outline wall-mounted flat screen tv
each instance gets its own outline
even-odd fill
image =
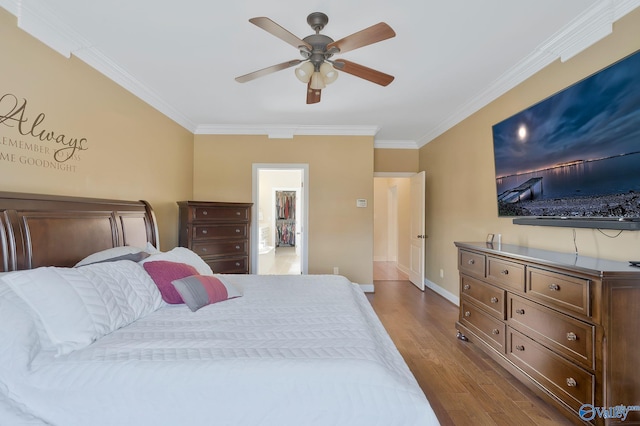
[[[498,208],[499,216],[640,219],[640,55],[639,51],[515,115],[493,126],[494,151]]]

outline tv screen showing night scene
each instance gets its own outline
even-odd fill
[[[493,126],[494,149],[498,210],[499,216],[607,217],[615,218],[640,218],[640,51]]]

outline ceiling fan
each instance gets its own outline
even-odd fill
[[[396,35],[392,28],[384,22],[379,23],[336,41],[320,32],[328,22],[328,16],[320,12],[315,12],[308,15],[307,22],[316,33],[301,39],[267,17],[258,17],[249,19],[250,22],[284,41],[298,49],[303,59],[295,59],[265,68],[236,78],[235,80],[241,83],[247,82],[266,75],[301,64],[295,71],[297,78],[307,85],[307,104],[312,104],[320,101],[321,91],[326,85],[332,83],[338,76],[337,70],[353,75],[383,86],[387,86],[394,80],[393,76],[381,72],[344,59],[331,60],[333,55],[346,52],[391,38]]]

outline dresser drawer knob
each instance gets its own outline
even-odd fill
[[[560,286],[557,284],[550,284],[548,288],[552,291],[558,291],[560,290]]]
[[[205,229],[203,229],[202,232],[202,234],[206,234],[209,232]]]
[[[468,284],[465,284],[463,288],[465,289],[463,290],[468,290],[472,287]]]
[[[465,317],[470,317],[471,315],[470,311],[466,311],[464,314]]]
[[[568,387],[576,387],[577,385],[577,381],[573,378],[569,377],[571,378],[567,378],[566,381]]]
[[[493,297],[490,299],[491,303],[498,303],[499,299],[497,297]]]
[[[207,252],[208,251],[207,248],[203,248],[201,249],[203,252]]]
[[[237,230],[234,232],[239,233],[242,231],[240,229],[235,229]]]
[[[523,315],[525,314],[525,310],[523,309],[516,309],[516,314]]]
[[[469,261],[468,259],[468,263],[469,265],[473,265],[475,264],[475,260],[474,259],[470,259]]]
[[[502,270],[500,273],[503,275],[508,275],[509,273],[509,271],[505,269],[506,270]]]
[[[239,216],[241,215],[241,212],[240,211],[236,211],[236,215]]]
[[[206,210],[205,210],[201,213],[204,215],[208,215],[208,211]]]
[[[526,348],[522,345],[516,345],[515,349],[518,351],[524,351],[525,349]]]
[[[240,250],[241,247],[238,245],[235,246],[236,250]]]
[[[236,264],[235,265],[239,267],[241,265],[240,262],[236,262]]]
[[[498,329],[493,329],[492,332],[493,335],[497,335],[501,333],[500,332]]]
[[[570,332],[568,333],[567,334],[567,340],[570,341],[576,341],[577,339],[577,335],[575,333],[571,332]]]

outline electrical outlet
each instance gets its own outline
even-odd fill
[[[339,273],[339,269],[336,265],[334,268],[333,266],[333,274],[338,275]]]
[[[444,270],[442,269],[440,269],[440,278],[444,278]]]

